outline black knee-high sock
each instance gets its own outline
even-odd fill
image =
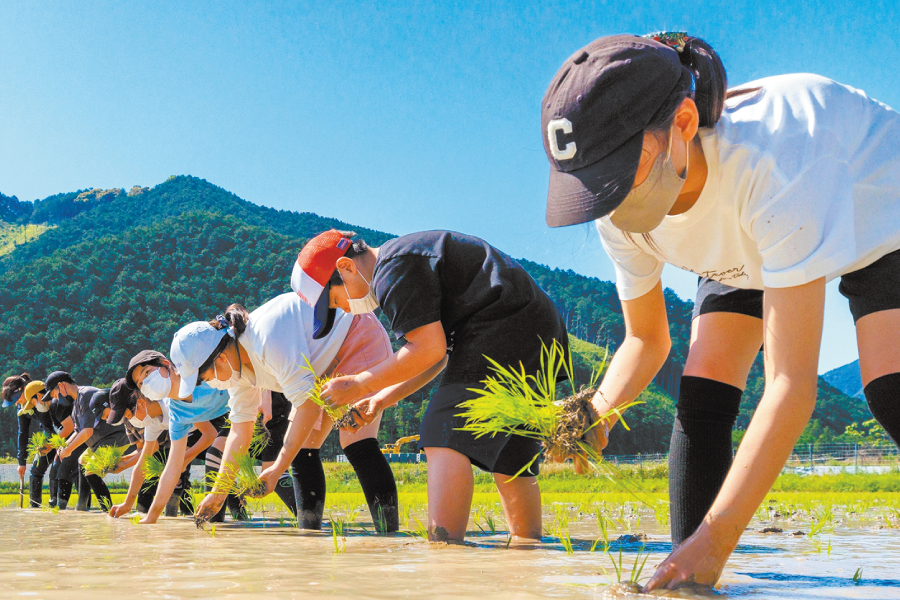
[[[92,502],[91,487],[82,468],[79,466],[78,493],[78,501],[75,509],[81,511],[86,511],[90,510]]]
[[[73,482],[59,478],[57,486],[57,505],[60,510],[66,510],[71,494],[73,486]]]
[[[107,513],[112,506],[111,495],[107,486],[101,477],[94,475],[86,475],[86,479],[90,487],[97,499],[101,510]]]
[[[871,381],[864,389],[864,393],[873,416],[896,444],[900,444],[900,373],[885,375]]]
[[[397,488],[391,467],[381,451],[377,439],[368,438],[354,443],[344,448],[345,455],[357,474],[376,528],[381,533],[399,531],[399,512]]]
[[[673,545],[679,545],[697,529],[716,497],[732,463],[732,430],[739,411],[742,390],[727,384],[699,377],[682,376],[674,426],[670,445],[669,466],[670,513]]]
[[[298,526],[303,529],[321,529],[325,503],[326,484],[324,471],[319,454],[319,449],[302,448],[292,462],[292,472],[295,496],[298,508]]]
[[[293,481],[290,472],[286,472],[279,478],[274,491],[285,504],[294,516],[297,517],[297,504]]]
[[[59,482],[58,479],[52,479],[52,477],[49,481],[49,494],[50,496],[48,504],[50,508],[57,506],[58,490],[58,486]]]
[[[40,508],[42,505],[42,496],[43,480],[35,477],[33,473],[32,474],[29,483],[30,508]]]

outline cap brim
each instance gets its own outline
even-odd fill
[[[547,206],[546,221],[549,227],[559,227],[578,224],[596,220],[615,210],[631,190],[639,163],[643,144],[643,131],[640,131],[622,145],[617,150],[589,166],[570,172],[563,172],[551,167]]]
[[[330,307],[330,290],[331,284],[330,282],[325,285],[313,309],[314,322],[313,329],[313,339],[320,339],[329,333],[334,323],[336,310]]]
[[[118,423],[123,419],[126,408],[111,408],[108,416],[105,422],[110,425],[114,425]]]
[[[196,385],[198,374],[198,370],[194,370],[186,373],[182,372],[179,372],[180,379],[179,390],[179,395],[182,399],[192,395],[192,394],[197,385]]]
[[[3,400],[2,403],[2,408],[7,408],[10,406],[14,405],[16,403],[13,401]]]

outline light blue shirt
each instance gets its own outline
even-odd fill
[[[227,391],[213,389],[204,382],[194,390],[191,402],[169,398],[169,427],[170,439],[173,441],[181,439],[188,435],[192,427],[196,423],[212,420],[229,412],[228,404],[229,396]]]

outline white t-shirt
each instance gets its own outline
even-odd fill
[[[239,342],[248,355],[255,372],[243,371],[239,386],[229,389],[230,420],[234,423],[255,421],[263,390],[282,392],[295,408],[304,403],[316,377],[325,373],[337,354],[346,337],[352,323],[352,317],[338,308],[332,330],[322,339],[313,339],[313,308],[292,292],[277,296],[251,313],[244,333],[239,336]],[[312,366],[313,372],[307,368],[307,358]]]
[[[168,431],[169,427],[169,399],[166,398],[158,402],[160,408],[162,412],[160,416],[147,419],[144,429],[144,441],[156,441],[164,431]]]
[[[761,91],[728,100],[719,124],[699,133],[708,168],[707,182],[695,205],[683,214],[666,217],[661,225],[650,233],[655,250],[637,233],[630,240],[605,217],[595,222],[603,244],[614,263],[620,299],[640,298],[658,283],[664,262],[741,289],[794,287],[825,277],[827,281],[867,266],[900,246],[900,114],[854,89],[816,75],[794,74],[761,79],[741,87],[762,87]]]

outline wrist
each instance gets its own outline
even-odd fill
[[[354,375],[354,382],[361,390],[363,392],[360,397],[375,392],[372,385],[373,375],[369,372],[364,370],[364,372]]]

